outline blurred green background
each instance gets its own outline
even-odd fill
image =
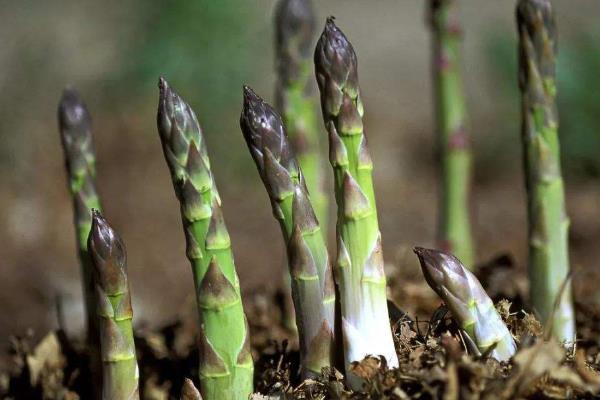
[[[103,1],[80,0],[48,1],[0,1],[0,229],[0,337],[33,327],[38,334],[55,325],[55,297],[60,296],[69,317],[68,328],[74,332],[82,327],[82,307],[70,202],[67,192],[56,118],[56,104],[66,84],[79,88],[93,116],[98,165],[98,184],[107,217],[123,236],[129,252],[129,266],[137,323],[159,324],[174,318],[194,287],[185,255],[178,208],[161,151],[155,124],[158,75],[162,75],[193,106],[204,129],[231,236],[243,289],[280,286],[278,271],[284,256],[282,243],[265,194],[238,127],[242,83],[251,84],[265,99],[274,99],[273,0],[153,0]],[[366,112],[366,127],[375,164],[375,178],[387,268],[405,268],[405,250],[411,245],[434,245],[437,191],[433,153],[429,38],[423,0],[320,0],[315,2],[319,31],[326,17],[333,14],[357,50]],[[464,30],[464,68],[475,154],[473,212],[479,259],[486,260],[500,252],[511,252],[522,266],[525,256],[525,209],[519,135],[519,100],[516,82],[516,41],[513,1],[463,0],[462,7]],[[572,227],[572,258],[577,269],[576,281],[598,268],[600,231],[600,116],[597,105],[600,95],[600,35],[596,0],[555,0],[561,37],[558,81],[563,157]]]

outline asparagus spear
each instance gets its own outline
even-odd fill
[[[282,118],[305,179],[317,219],[323,228],[321,232],[327,241],[328,213],[328,198],[325,193],[323,170],[324,161],[320,151],[320,138],[316,112],[316,101],[311,80],[312,66],[310,58],[311,47],[315,29],[315,19],[311,0],[280,0],[277,6],[275,17],[276,38],[275,42],[276,62],[278,77],[276,87],[276,107]],[[284,324],[296,331],[295,318],[290,289],[289,274],[286,270],[284,276],[285,307]]]
[[[312,66],[310,57],[315,27],[315,19],[312,5],[310,0],[281,0],[277,6],[276,17],[276,53],[278,77],[276,91],[276,108],[281,116],[304,176],[311,199],[318,221],[323,228],[322,233],[326,238],[328,222],[328,200],[324,190],[323,159],[319,151],[320,145],[320,137],[316,112],[316,99],[313,95],[311,82]]]
[[[211,170],[206,147],[199,124],[193,111],[169,86],[162,77],[159,82],[160,96],[158,111],[158,128],[166,161],[170,170],[176,195],[180,203],[182,219],[187,246],[187,256],[191,264],[196,291],[200,322],[200,366],[199,371],[202,395],[206,400],[237,399],[247,398],[253,389],[253,363],[249,346],[249,333],[241,299],[239,281],[236,273],[230,239],[221,211],[221,202]]]
[[[101,371],[100,356],[98,352],[99,342],[94,289],[92,272],[93,268],[88,251],[87,242],[92,222],[91,209],[101,210],[95,184],[95,155],[93,145],[91,129],[91,119],[87,107],[76,90],[69,88],[64,90],[58,108],[58,114],[59,126],[64,154],[70,192],[73,200],[74,219],[81,273],[83,291],[85,302],[87,346],[90,358],[90,368],[97,398],[99,398],[101,383]]]
[[[511,358],[516,351],[516,346],[513,338],[495,308],[493,303],[475,276],[453,255],[440,251],[418,247],[414,247],[414,251],[418,256],[426,281],[430,286],[443,300],[459,325],[473,342],[482,354],[487,354],[500,361],[505,361]]]
[[[333,354],[335,292],[326,244],[310,201],[303,174],[294,155],[281,118],[273,108],[262,100],[251,88],[245,86],[243,108],[240,121],[242,131],[270,198],[275,218],[279,221],[287,248],[288,260],[292,282],[292,295],[296,312],[296,320],[300,341],[300,351],[302,372],[305,377],[318,375],[324,367],[331,366]]]
[[[139,399],[138,387],[139,373],[136,356],[133,333],[132,320],[133,315],[127,274],[126,255],[125,245],[117,234],[97,210],[93,210],[93,220],[88,240],[88,246],[93,266],[93,278],[97,308],[100,342],[100,347],[103,369],[103,379],[102,398],[108,400],[120,400]]]
[[[561,175],[556,96],[555,68],[556,58],[556,26],[551,4],[548,0],[520,0],[517,5],[517,22],[519,34],[519,81],[522,105],[522,137],[528,208],[530,298],[533,306],[543,321],[549,323],[556,338],[562,341],[571,342],[575,340],[575,321],[570,282],[566,287],[555,310],[562,286],[569,274],[568,233],[569,220],[565,208],[564,184]]]
[[[461,33],[457,0],[429,0],[433,41],[432,69],[434,80],[434,93],[436,113],[438,149],[441,163],[441,210],[439,226],[439,238],[444,248],[458,256],[468,268],[473,268],[474,258],[469,213],[469,200],[471,169],[471,157],[468,133],[466,129],[466,107],[460,70],[460,53]]]
[[[357,59],[352,46],[330,16],[316,47],[315,56],[316,76],[321,95],[321,103],[324,121],[329,133],[330,161],[334,171],[335,193],[338,208],[337,225],[337,241],[338,249],[335,276],[340,289],[342,325],[345,348],[346,370],[351,362],[362,360],[366,355],[384,356],[391,367],[399,365],[394,346],[388,315],[386,293],[386,283],[372,178],[373,166],[368,151],[362,122],[363,108],[358,84]]]

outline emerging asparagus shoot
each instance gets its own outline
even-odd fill
[[[434,97],[436,113],[438,151],[440,159],[441,195],[441,209],[438,235],[443,248],[457,255],[468,268],[473,268],[474,260],[469,211],[469,203],[471,168],[471,156],[467,129],[465,97],[463,91],[460,56],[461,32],[457,0],[429,0],[433,44],[432,67],[434,82]]]
[[[282,117],[289,138],[303,173],[314,210],[320,225],[323,236],[327,239],[328,225],[328,198],[324,189],[324,160],[320,149],[321,139],[316,112],[316,98],[312,76],[312,64],[311,60],[312,42],[315,31],[315,19],[311,0],[280,0],[277,6],[275,16],[275,44],[277,79],[275,98],[276,98],[276,108]],[[294,311],[291,299],[289,274],[286,269],[284,277],[285,307],[284,324],[292,330],[296,330]]]
[[[202,396],[208,400],[246,399],[253,390],[253,364],[249,344],[249,333],[243,309],[238,278],[236,273],[230,239],[221,211],[221,202],[210,167],[206,146],[199,124],[193,111],[169,86],[162,77],[159,82],[160,94],[158,113],[158,128],[166,161],[170,170],[176,195],[179,201],[187,246],[186,254],[191,264],[195,284],[200,323],[200,366],[199,370]]]
[[[321,139],[316,112],[317,98],[313,95],[312,76],[313,67],[311,58],[312,42],[315,30],[315,19],[311,0],[280,0],[276,13],[276,53],[278,78],[276,89],[276,108],[281,116],[289,138],[303,173],[314,210],[322,229],[322,233],[326,238],[328,222],[328,199],[324,189],[324,161],[319,150]]]
[[[500,361],[505,361],[511,358],[516,351],[516,346],[513,338],[495,308],[493,303],[475,276],[453,255],[435,250],[416,247],[414,251],[418,257],[426,280],[429,285],[442,299],[458,324],[474,343],[482,355],[488,352],[490,356]]]
[[[292,293],[300,342],[300,351],[303,376],[319,375],[323,367],[331,366],[333,354],[335,293],[332,274],[326,245],[310,201],[303,175],[289,143],[281,118],[270,105],[266,103],[248,87],[244,87],[244,100],[240,123],[242,131],[270,198],[274,215],[280,224],[287,250],[292,286]]]
[[[88,251],[88,237],[92,223],[91,209],[101,210],[95,184],[95,157],[91,129],[91,119],[87,107],[76,90],[72,89],[65,89],[59,104],[58,113],[59,125],[70,191],[73,200],[74,218],[85,305],[87,338],[87,346],[90,357],[90,367],[96,399],[100,397],[101,377],[101,368],[98,350],[99,344],[95,297],[93,279],[93,268]]]
[[[568,235],[569,220],[566,214],[564,188],[561,172],[558,130],[558,117],[556,107],[556,88],[555,73],[557,37],[553,10],[548,0],[519,0],[517,7],[517,22],[519,34],[519,84],[522,96],[522,139],[528,209],[530,301],[543,322],[550,323],[552,332],[558,340],[573,343],[575,339],[575,321],[570,281],[558,301],[562,286],[569,274]]]
[[[373,166],[368,150],[362,122],[363,108],[359,90],[356,55],[351,44],[334,23],[333,18],[329,18],[317,44],[314,59],[324,121],[329,133],[330,161],[334,171],[335,195],[338,209],[337,222],[337,259],[335,269],[336,282],[339,286],[346,369],[352,361],[360,361],[367,355],[384,356],[389,366],[394,367],[398,365],[388,314],[386,294],[386,282],[372,177]]]
[[[101,215],[98,211],[93,211],[93,220],[88,240],[88,246],[94,269],[93,278],[95,289],[103,375],[102,399],[128,400],[139,399],[138,387],[139,373],[136,357],[132,323],[133,314],[127,272],[126,249],[121,239]]]

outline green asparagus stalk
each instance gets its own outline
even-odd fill
[[[139,399],[138,385],[139,373],[136,357],[132,323],[133,314],[127,272],[127,265],[125,244],[98,211],[93,210],[93,220],[88,240],[88,246],[93,266],[93,280],[95,288],[103,375],[102,398],[106,400],[122,400]]]
[[[310,56],[315,28],[315,19],[311,0],[280,0],[276,8],[275,21],[276,38],[275,45],[277,74],[276,95],[276,108],[281,115],[304,177],[318,221],[323,228],[321,231],[327,241],[328,221],[328,199],[324,190],[324,161],[320,151],[320,137],[316,113],[316,104],[311,77],[312,67]],[[291,330],[296,330],[295,319],[290,290],[289,272],[285,271],[284,277],[285,307],[284,322]]]
[[[324,161],[320,152],[320,133],[316,111],[316,98],[312,90],[312,64],[311,59],[312,41],[315,30],[315,19],[311,0],[280,0],[276,13],[276,54],[278,78],[276,89],[276,108],[281,116],[304,177],[318,221],[323,228],[322,233],[326,238],[328,222],[328,200],[324,188]]]
[[[193,111],[169,86],[162,77],[159,82],[160,94],[158,113],[158,128],[166,161],[170,170],[176,195],[179,201],[187,246],[186,252],[192,268],[199,310],[200,327],[200,360],[199,373],[202,396],[207,400],[246,399],[253,390],[253,364],[249,344],[249,332],[242,304],[239,282],[235,268],[230,239],[221,211],[221,202],[212,173],[205,143],[200,126]]]
[[[481,354],[486,354],[500,361],[505,361],[511,358],[516,352],[516,346],[513,338],[495,308],[493,303],[475,276],[453,255],[440,251],[417,247],[413,250],[418,256],[426,281],[430,286],[442,299],[452,314],[456,322],[474,343]]]
[[[441,210],[438,235],[443,248],[457,255],[467,267],[474,268],[473,244],[469,214],[469,200],[471,172],[471,156],[467,126],[466,105],[460,69],[461,65],[460,48],[462,34],[458,14],[458,0],[429,0],[433,41],[432,69],[434,80],[434,97],[436,112],[438,151],[439,151],[442,183],[441,188]]]
[[[201,397],[200,393],[193,383],[189,378],[185,378],[181,393],[181,395],[180,399],[183,400],[202,400],[202,395]]]
[[[386,282],[372,177],[373,166],[368,150],[362,122],[363,106],[360,96],[357,71],[357,59],[352,45],[334,23],[333,18],[329,18],[316,47],[315,56],[316,76],[321,95],[321,103],[324,121],[329,133],[330,161],[334,171],[335,195],[338,208],[337,223],[337,241],[338,249],[335,274],[340,293],[344,351],[347,371],[351,362],[360,361],[367,355],[384,356],[389,366],[395,367],[399,364],[394,346],[388,314],[386,292]]]
[[[575,321],[570,282],[561,295],[561,287],[567,279],[569,272],[568,237],[569,220],[566,214],[564,186],[561,174],[555,75],[557,38],[554,14],[549,0],[520,0],[517,5],[517,21],[519,36],[519,82],[522,104],[522,137],[528,208],[530,298],[534,309],[545,322],[549,323],[556,338],[562,341],[571,342],[575,340]]]
[[[96,315],[95,295],[92,272],[93,268],[88,251],[87,241],[92,223],[91,209],[101,210],[95,184],[95,157],[91,129],[91,119],[87,107],[76,90],[67,88],[63,93],[58,108],[59,125],[66,166],[69,187],[73,201],[75,227],[84,298],[85,302],[87,346],[90,358],[90,367],[96,399],[100,397],[101,377],[101,365],[98,350],[99,346],[98,327]]]
[[[275,218],[279,221],[287,248],[288,260],[292,285],[292,295],[296,312],[296,320],[300,341],[301,368],[304,377],[319,375],[323,367],[332,366],[334,332],[335,292],[326,244],[310,201],[303,174],[294,155],[281,118],[274,109],[257,95],[249,87],[245,86],[243,108],[240,121],[242,131],[270,198]]]

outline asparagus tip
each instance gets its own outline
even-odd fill
[[[431,286],[439,287],[445,284],[444,282],[445,276],[448,272],[452,272],[462,276],[465,272],[462,270],[460,261],[456,257],[451,254],[437,250],[420,247],[414,247],[413,250],[419,259],[422,269],[426,279]]]
[[[67,86],[64,90],[61,97],[58,110],[60,126],[61,130],[66,130],[71,127],[79,125],[89,125],[91,120],[90,115],[86,106],[78,91],[71,86]]]
[[[167,80],[162,76],[159,77],[158,86],[161,92],[167,90],[169,87]]]
[[[315,50],[315,62],[318,71],[320,65],[322,69],[329,70],[330,74],[343,76],[346,71],[356,68],[356,55],[352,45],[345,35],[337,26],[334,21],[334,16],[328,17],[323,31],[317,43]]]
[[[114,233],[112,229],[106,220],[102,215],[99,210],[95,209],[91,209],[92,217],[92,225],[90,233],[90,239],[94,244],[94,248],[98,248],[98,246],[102,246],[102,248],[110,248],[111,245],[114,239]]]
[[[314,20],[312,6],[310,0],[282,0],[279,4],[276,13],[277,26],[281,29],[294,29],[295,25],[308,24],[312,25]]]
[[[243,90],[244,108],[249,107],[259,102],[263,102],[263,99],[259,96],[256,93],[251,87],[247,85],[243,85]]]
[[[283,123],[279,114],[252,89],[248,85],[243,85],[243,107],[240,119],[240,125],[245,139],[251,144],[259,149],[263,147],[262,143],[269,138],[273,140],[278,140],[283,134]]]

